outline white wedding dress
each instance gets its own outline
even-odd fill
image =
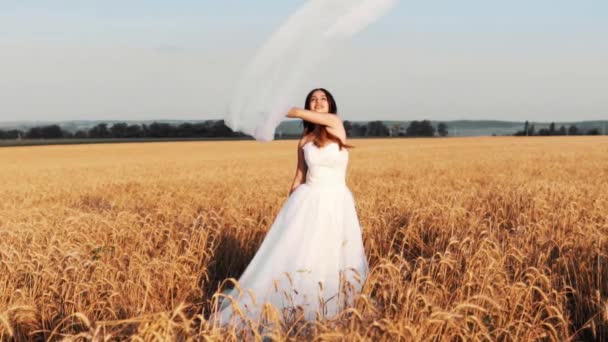
[[[337,143],[331,142],[320,148],[308,141],[303,147],[305,159],[308,169],[305,182],[298,186],[285,202],[251,262],[238,280],[241,291],[233,288],[221,302],[218,312],[212,315],[210,320],[219,321],[220,325],[244,323],[239,315],[234,314],[233,306],[237,306],[242,315],[256,322],[260,319],[264,303],[272,304],[278,311],[283,319],[303,314],[306,320],[330,318],[346,307],[352,305],[354,296],[360,292],[368,273],[368,265],[362,242],[362,235],[353,197],[345,182],[349,153],[345,147],[341,151]]]

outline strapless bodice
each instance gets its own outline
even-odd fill
[[[305,159],[308,169],[306,176],[306,184],[313,186],[346,186],[346,171],[349,157],[348,150],[344,147],[341,151],[337,142],[331,142],[322,147],[317,147],[312,141],[307,143],[303,146]]]

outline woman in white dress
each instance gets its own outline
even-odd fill
[[[296,172],[291,188],[290,195],[283,205],[254,257],[238,280],[238,285],[223,296],[218,311],[212,315],[211,321],[218,320],[220,325],[244,323],[244,319],[259,322],[273,310],[284,320],[303,318],[307,320],[331,318],[345,308],[352,305],[354,296],[360,292],[368,273],[368,263],[363,247],[361,231],[353,197],[345,182],[349,154],[346,142],[346,134],[342,121],[337,115],[337,108],[334,98],[327,90],[320,88],[311,91],[307,96],[304,109],[292,108],[288,111],[287,117],[304,119],[304,132],[298,144],[298,160]]]

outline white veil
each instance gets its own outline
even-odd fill
[[[275,130],[284,118],[289,108],[300,98],[302,94],[293,94],[300,82],[307,79],[316,66],[337,49],[341,41],[350,37],[363,29],[386,13],[393,7],[397,0],[309,0],[291,16],[287,20],[270,38],[261,48],[246,69],[238,84],[224,119],[227,126],[234,130],[253,136],[256,140],[265,141],[273,140]]]

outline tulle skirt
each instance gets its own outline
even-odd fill
[[[368,272],[368,265],[363,246],[361,230],[352,193],[345,185],[310,185],[303,182],[286,200],[257,252],[233,289],[229,290],[221,300],[218,311],[211,316],[211,321],[222,325],[244,323],[243,318],[260,323],[263,316],[272,311],[284,320],[297,317],[307,320],[331,318],[343,309],[353,304],[353,297],[360,292]]]

